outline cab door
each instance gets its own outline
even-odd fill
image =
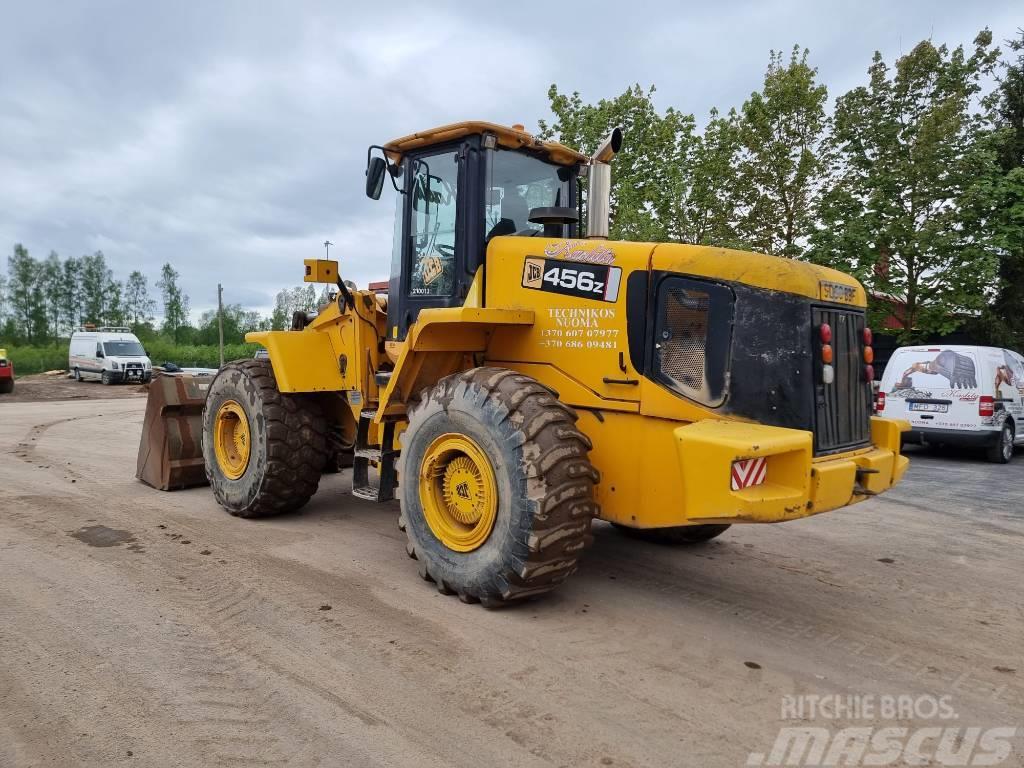
[[[479,259],[472,256],[480,251],[481,225],[478,221],[479,167],[478,137],[472,137],[466,141],[428,149],[421,153],[407,155],[403,160],[403,181],[399,215],[396,219],[392,272],[389,288],[388,340],[403,340],[421,310],[429,308],[461,306]]]

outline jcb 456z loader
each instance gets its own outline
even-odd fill
[[[216,500],[234,515],[251,518],[295,510],[310,500],[326,467],[351,452],[353,496],[381,502],[400,501],[399,522],[423,577],[466,601],[493,605],[549,591],[575,572],[595,517],[661,542],[686,543],[710,540],[733,524],[785,522],[856,503],[893,487],[908,465],[899,452],[902,422],[871,417],[872,336],[865,324],[865,291],[846,274],[792,260],[704,246],[608,241],[610,162],[623,140],[616,129],[592,158],[514,128],[469,121],[408,136],[369,150],[365,191],[376,200],[387,182],[398,193],[392,269],[386,298],[345,283],[334,260],[307,260],[306,281],[337,283],[337,297],[312,317],[297,313],[291,330],[253,333],[246,338],[267,348],[268,359],[235,362],[223,368],[210,387],[204,418],[204,456]],[[580,233],[579,178],[588,176],[587,225]]]

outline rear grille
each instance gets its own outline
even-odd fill
[[[865,322],[863,312],[814,307],[813,311],[813,337],[815,380],[815,453],[819,454],[854,448],[868,444],[870,439],[871,384],[865,380],[861,338]],[[835,377],[833,384],[825,385],[822,380],[819,328],[824,322],[832,327]]]

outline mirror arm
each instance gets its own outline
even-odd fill
[[[395,180],[395,171],[399,167],[391,163],[388,158],[386,149],[380,145],[369,145],[367,152],[367,166],[368,166],[374,149],[380,150],[385,161],[389,178],[396,192],[400,194],[405,194],[404,190],[399,188]]]

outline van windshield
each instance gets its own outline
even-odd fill
[[[108,341],[103,344],[105,354],[109,356],[119,356],[130,357],[135,356],[140,357],[146,355],[144,348],[138,341]]]

